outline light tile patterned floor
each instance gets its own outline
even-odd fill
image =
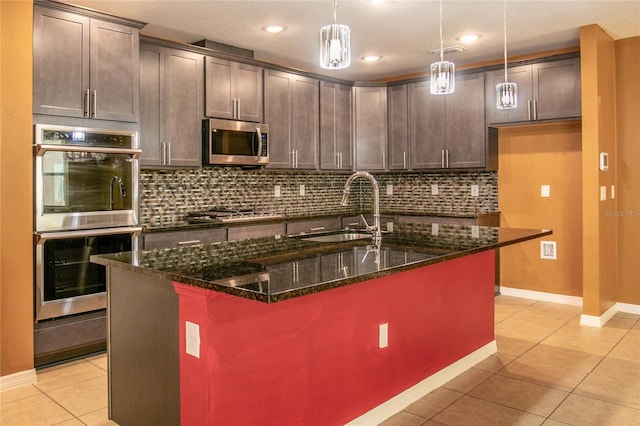
[[[579,326],[580,308],[571,306],[500,296],[496,300],[496,328],[497,353],[387,420],[380,426],[443,425],[509,425],[640,426],[640,316],[619,313],[602,328]],[[106,355],[100,355],[38,371],[38,383],[0,393],[0,426],[74,425],[116,425],[107,418]]]

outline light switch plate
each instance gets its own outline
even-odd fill
[[[615,185],[611,185],[610,190],[610,195],[611,199],[615,199]]]
[[[199,325],[195,323],[189,321],[185,321],[186,335],[186,353],[200,359],[200,342]]]
[[[274,195],[277,199],[277,197],[281,197],[281,189],[280,185],[275,185],[274,188]]]
[[[600,201],[606,201],[607,199],[607,190],[606,186],[600,186]]]
[[[550,197],[550,185],[541,185],[541,197]]]
[[[476,197],[480,196],[479,195],[479,185],[471,185],[471,196]]]
[[[384,348],[388,347],[388,323],[384,323],[379,325],[379,348]]]
[[[477,225],[472,225],[471,228],[471,234],[472,238],[479,238],[479,226]]]
[[[540,241],[540,255],[541,259],[553,260],[557,260],[557,256],[556,243],[555,241]]]
[[[393,194],[393,185],[391,184],[387,184],[386,188],[386,192],[388,196],[392,196]]]
[[[433,184],[432,186],[431,184],[431,194],[434,195],[438,195],[439,193],[439,189],[437,184]]]
[[[305,190],[305,186],[306,185],[302,184],[299,186],[299,190],[300,196],[304,196],[306,192]]]
[[[432,223],[431,226],[431,234],[434,236],[438,236],[439,232],[439,224],[437,223]]]

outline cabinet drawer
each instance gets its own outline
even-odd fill
[[[143,234],[143,246],[145,250],[173,247],[195,244],[205,244],[227,240],[227,229],[217,228],[215,229],[197,230],[175,231],[151,233]]]
[[[284,234],[285,228],[284,224],[278,223],[276,224],[260,224],[234,227],[228,228],[228,240],[233,241],[246,239],[272,236]]]
[[[328,230],[341,229],[341,219],[337,217],[335,218],[331,218],[307,220],[287,223],[287,234],[289,235],[303,233],[316,232]]]
[[[342,228],[364,228],[365,226],[361,216],[357,215],[358,216],[347,216],[342,218]],[[392,230],[393,225],[387,225],[395,220],[394,216],[386,215],[381,215],[380,221],[381,225],[383,231],[388,231]],[[364,214],[365,219],[369,225],[373,225],[374,220],[372,214]]]

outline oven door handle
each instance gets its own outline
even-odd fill
[[[139,149],[115,148],[82,146],[74,145],[57,145],[37,144],[33,146],[33,153],[37,156],[41,156],[47,151],[70,152],[87,152],[94,153],[117,154],[121,154],[132,155],[133,159],[138,159],[143,150]]]
[[[35,244],[41,245],[50,240],[70,238],[79,238],[91,236],[100,236],[129,233],[135,236],[139,235],[142,231],[142,227],[117,227],[115,228],[107,228],[87,230],[40,233],[34,233]]]

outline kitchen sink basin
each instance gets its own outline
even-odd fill
[[[316,235],[301,236],[300,238],[310,241],[319,242],[341,242],[357,240],[362,239],[371,239],[373,235],[369,233],[349,231],[344,232],[320,235],[314,234]]]

